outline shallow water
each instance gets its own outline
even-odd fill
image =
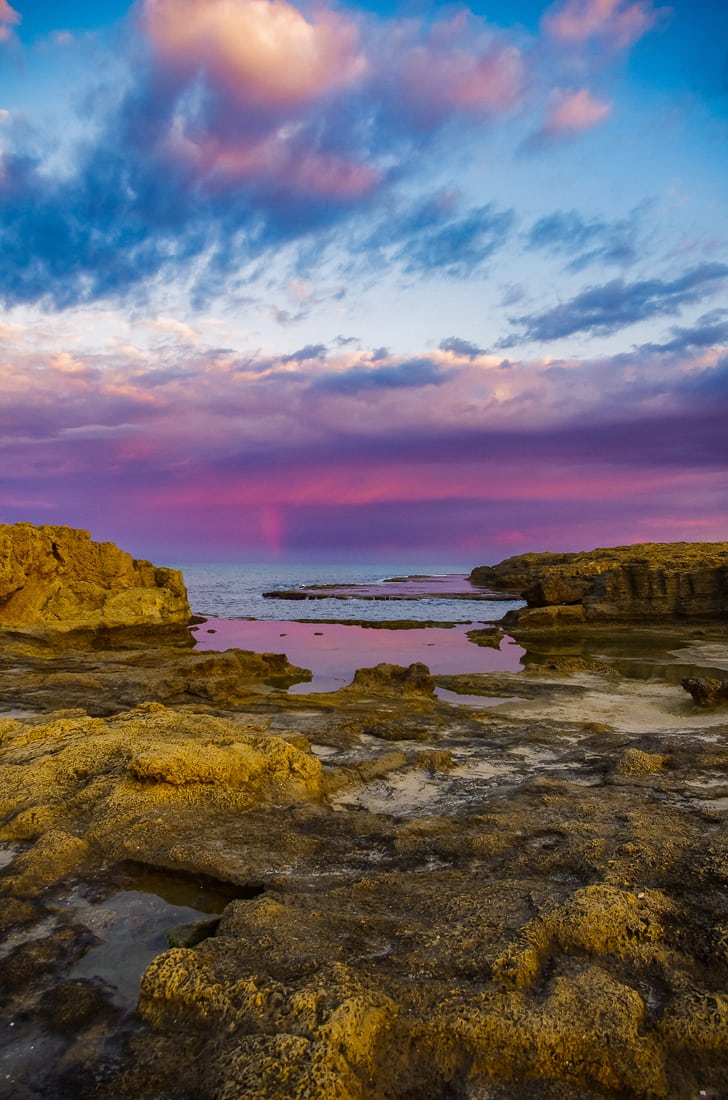
[[[204,919],[205,913],[189,906],[173,905],[153,894],[128,890],[116,893],[96,905],[76,909],[78,917],[101,941],[89,949],[71,970],[69,977],[100,980],[114,988],[114,1001],[126,1010],[134,1009],[138,999],[141,977],[153,959],[168,948],[167,934],[172,928]]]
[[[482,623],[459,625],[448,628],[376,629],[337,623],[304,623],[292,621],[211,620],[197,629],[195,636],[198,650],[214,650],[234,647],[262,652],[285,653],[291,663],[314,671],[313,681],[295,684],[290,690],[293,694],[332,691],[351,683],[356,669],[386,662],[405,666],[417,662],[425,663],[434,675],[464,672],[515,672],[522,668],[521,660],[525,650],[505,636],[497,648],[477,646],[467,638],[466,632]]]
[[[90,948],[73,967],[70,977],[101,980],[114,989],[114,1001],[127,1011],[135,1007],[142,975],[154,957],[169,947],[167,935],[175,927],[203,921],[213,915],[219,915],[234,897],[252,897],[261,891],[259,887],[239,887],[194,876],[163,871],[145,866],[124,865],[117,891],[100,901],[89,900],[80,892],[73,892],[64,903],[74,911],[74,916],[98,937],[99,942]]]
[[[480,708],[490,708],[509,703],[523,701],[517,696],[490,696],[459,693],[447,689],[436,687],[435,693],[438,699],[449,704],[464,705]]]

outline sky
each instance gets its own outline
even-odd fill
[[[342,4],[280,0],[0,1],[0,523],[69,524],[154,561],[434,561],[468,568],[532,550],[574,550],[636,542],[728,540],[728,7],[723,0],[479,0],[471,7],[411,0]]]

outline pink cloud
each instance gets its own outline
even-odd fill
[[[203,136],[196,140],[182,134],[177,125],[163,147],[167,154],[189,168],[213,190],[246,183],[260,182],[278,190],[327,199],[349,201],[360,197],[374,190],[381,180],[381,173],[374,167],[342,155],[317,153],[314,149],[302,148],[277,133],[260,141],[220,139],[213,136]]]
[[[358,79],[366,72],[367,64],[359,49],[356,24],[339,14],[320,8],[311,22],[298,9],[284,0],[146,0],[143,11],[143,22],[158,58],[166,64],[189,72],[203,68],[212,83],[224,87],[228,95],[240,102],[253,102],[267,107],[284,108],[307,103]]]
[[[546,136],[556,136],[564,134],[575,134],[591,129],[606,119],[613,109],[610,103],[596,99],[588,89],[581,89],[561,96],[551,110],[545,122],[542,133]]]
[[[19,13],[11,7],[7,0],[0,0],[0,42],[7,41],[10,37],[12,33],[12,27],[18,25],[21,21],[21,17]]]
[[[508,110],[517,102],[524,89],[524,65],[520,50],[510,43],[491,41],[486,36],[469,34],[465,21],[457,19],[435,25],[426,43],[413,45],[404,51],[398,61],[393,62],[402,93],[410,104],[429,116],[437,117],[459,111],[480,114],[497,114]],[[453,41],[457,31],[460,41]]]
[[[645,0],[625,5],[624,0],[566,0],[565,4],[549,9],[544,16],[543,24],[547,32],[562,42],[580,44],[594,38],[605,40],[614,48],[623,49],[631,45],[654,26],[663,9],[656,10]]]

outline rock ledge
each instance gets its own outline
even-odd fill
[[[522,595],[529,605],[526,610],[507,617],[508,624],[537,629],[604,622],[635,622],[695,619],[708,620],[728,617],[728,543],[684,543],[640,544],[573,553],[524,554],[507,559],[492,567],[478,567],[470,574],[473,583],[495,587]]]

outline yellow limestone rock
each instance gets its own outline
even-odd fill
[[[179,571],[156,567],[148,561],[137,560],[110,542],[92,542],[89,532],[62,526],[33,526],[27,522],[13,525],[0,525],[0,629],[23,629],[65,632],[76,630],[93,630],[150,625],[185,624],[189,621],[190,611],[182,575]]]

